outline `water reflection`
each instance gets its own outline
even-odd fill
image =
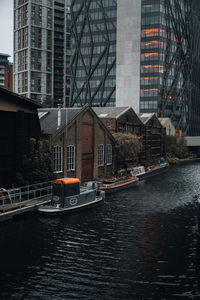
[[[98,299],[112,300],[121,299],[171,299],[200,297],[199,288],[199,260],[200,250],[198,236],[194,230],[197,220],[196,199],[200,193],[198,176],[200,172],[200,165],[196,163],[172,168],[169,172],[143,182],[128,191],[124,191],[107,198],[104,205],[90,210],[54,218],[45,218],[34,214],[19,218],[9,223],[1,224],[0,238],[1,250],[1,266],[0,299],[85,299],[89,300]]]

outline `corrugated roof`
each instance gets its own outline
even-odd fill
[[[126,112],[126,111],[131,108],[129,107],[92,107],[92,108],[99,118],[112,118],[116,119],[120,117],[121,114]]]
[[[58,128],[58,108],[45,108],[41,109],[38,109],[38,114],[40,117],[40,122],[42,133],[47,134],[54,134]],[[76,113],[80,111],[81,108],[61,108],[61,125],[59,126],[62,126],[68,123]]]

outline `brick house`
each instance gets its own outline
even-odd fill
[[[53,155],[54,165],[54,171],[57,177],[57,178],[66,177],[77,177],[83,182],[97,179],[109,176],[111,176],[113,171],[113,151],[114,139],[109,131],[93,110],[89,105],[85,105],[83,108],[39,109],[40,123],[43,134],[50,136],[50,142]]]
[[[139,162],[144,164],[153,159],[158,158],[164,155],[164,151],[165,147],[164,145],[165,135],[165,130],[155,114],[136,114],[132,107],[97,107],[93,108],[96,113],[105,125],[112,133],[117,132],[133,133],[140,137],[143,145],[139,155]]]
[[[0,187],[10,187],[16,183],[16,174],[21,164],[23,156],[29,152],[29,142],[30,138],[34,138],[38,139],[40,136],[40,126],[37,112],[37,108],[41,107],[39,104],[27,98],[18,95],[3,88],[0,88]]]
[[[155,113],[142,113],[144,114],[139,114],[139,116],[141,120],[146,127],[146,133],[144,137],[143,138],[143,146],[145,149],[146,157],[146,161],[159,160],[159,158],[165,156],[165,144],[166,128],[162,126],[161,122],[160,122]]]
[[[136,135],[141,138],[141,141],[144,146],[144,142],[146,133],[146,126],[135,112],[132,107],[95,107],[94,110],[98,116],[102,121],[105,125],[112,133],[117,132],[132,133]],[[146,151],[145,147],[142,147],[139,154],[139,162],[141,163],[145,163],[146,161]]]

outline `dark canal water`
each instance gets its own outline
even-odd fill
[[[106,199],[106,203],[102,206],[70,215],[64,215],[60,217],[44,218],[36,213],[22,217],[0,225],[0,299],[40,299],[44,300],[51,299],[55,300],[66,299],[106,300],[149,299],[200,299],[200,254],[199,237],[195,231],[197,222],[197,210],[196,199],[200,194],[200,162],[185,164],[171,169],[166,173],[147,180],[131,189],[116,194]]]

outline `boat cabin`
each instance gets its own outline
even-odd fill
[[[80,180],[77,178],[62,178],[53,181],[53,195],[52,200],[55,201],[60,200],[58,199],[63,199],[66,197],[68,197],[81,194],[80,193]]]

